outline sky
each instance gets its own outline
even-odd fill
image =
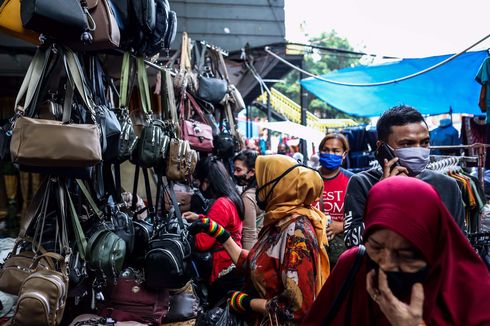
[[[304,43],[309,39],[305,34],[312,36],[318,35],[323,31],[327,32],[333,29],[341,36],[347,38],[350,44],[357,50],[374,54],[407,58],[422,57],[459,52],[481,39],[490,34],[490,0],[413,0],[409,1],[391,0],[285,0],[286,37],[287,41]],[[489,39],[472,50],[481,50],[490,48],[490,37]]]

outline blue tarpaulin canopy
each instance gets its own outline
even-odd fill
[[[463,54],[451,61],[435,69],[416,77],[392,84],[366,87],[343,86],[326,82],[313,78],[302,79],[301,83],[305,89],[335,108],[348,114],[356,116],[372,117],[381,115],[388,108],[402,104],[413,106],[424,114],[431,115],[448,113],[451,107],[453,113],[481,114],[478,105],[480,86],[474,79],[481,64],[488,55],[488,51],[476,51]],[[349,83],[373,83],[396,79],[418,72],[437,64],[451,56],[443,55],[424,58],[406,59],[390,63],[368,66],[359,66],[339,70],[322,76],[326,79]]]

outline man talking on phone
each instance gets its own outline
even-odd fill
[[[415,177],[432,185],[438,192],[446,207],[460,227],[464,230],[464,212],[462,194],[456,181],[448,176],[426,169],[429,159],[429,129],[422,115],[415,109],[409,106],[401,105],[392,108],[384,112],[377,123],[377,149],[376,154],[381,167],[361,172],[352,176],[347,186],[345,198],[344,240],[347,247],[357,246],[363,243],[362,235],[364,231],[364,211],[367,195],[372,186],[382,179],[397,176],[404,176]],[[385,200],[390,201],[389,197]]]

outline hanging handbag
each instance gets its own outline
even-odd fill
[[[156,5],[155,0],[128,0],[131,23],[131,29],[125,33],[126,40],[125,42],[125,48],[134,50],[139,55],[144,54],[147,44],[147,38],[150,37],[155,28],[156,18]]]
[[[118,279],[116,284],[110,287],[108,293],[109,301],[105,308],[101,312],[101,316],[111,317],[119,322],[128,321],[135,321],[147,324],[153,324],[160,325],[167,314],[169,310],[169,294],[167,290],[163,289],[158,291],[148,289],[144,287],[142,275],[137,271],[132,268],[128,268],[123,271]]]
[[[198,155],[196,151],[190,148],[190,145],[188,141],[175,138],[170,140],[167,163],[166,170],[166,175],[169,180],[176,181],[182,181],[188,179],[194,172],[198,159]]]
[[[64,104],[63,121],[36,119],[22,116],[22,111],[18,112],[19,116],[15,121],[10,149],[12,156],[12,162],[24,165],[53,168],[60,167],[90,167],[100,162],[102,158],[99,126],[92,124],[76,124],[70,123],[74,88],[76,88],[82,97],[89,112],[95,117],[95,113],[91,104],[87,98],[80,76],[80,72],[76,70],[75,55],[69,49],[65,49],[65,56],[69,78]],[[39,87],[31,83],[27,91],[29,95],[30,87]]]
[[[34,259],[32,267],[35,271],[23,281],[19,292],[19,296],[14,315],[12,325],[23,325],[56,326],[60,324],[64,313],[68,291],[68,280],[65,262],[65,258],[59,254],[51,253],[46,253]],[[40,261],[46,257],[57,260],[61,266],[59,271],[53,268],[47,268],[39,266]]]
[[[2,5],[0,7],[0,30],[10,35],[24,40],[34,44],[39,44],[39,34],[38,34],[23,27],[20,14],[21,0],[4,0]]]
[[[151,34],[148,38],[146,47],[145,51],[145,55],[149,56],[153,56],[158,53],[163,49],[164,44],[164,40],[168,27],[168,22],[170,7],[168,0],[155,0],[155,7],[156,13],[155,26]]]
[[[171,45],[173,42],[176,36],[178,23],[177,16],[176,12],[171,10],[169,13],[168,17],[167,30],[164,37],[163,46],[164,49],[170,49]]]
[[[105,95],[105,89],[103,79],[103,71],[102,66],[98,57],[95,55],[89,57],[90,65],[90,73],[92,81],[92,92],[95,102],[95,107],[96,121],[101,128],[103,141],[103,160],[106,162],[113,162],[117,160],[119,153],[120,146],[121,128],[119,121],[114,112],[110,108],[110,104]]]
[[[180,124],[182,132],[182,139],[187,140],[193,149],[204,152],[212,152],[213,148],[213,141],[212,128],[205,123],[205,119],[202,111],[192,96],[185,91],[181,97],[179,108],[180,118]],[[196,113],[201,121],[194,120],[188,117],[186,119],[185,108],[186,101],[190,105],[190,109],[195,113]]]
[[[197,62],[199,76],[198,77],[198,89],[197,96],[202,99],[209,102],[214,104],[218,104],[222,101],[225,96],[227,92],[227,81],[219,78],[216,78],[211,71],[211,69],[206,65],[206,61],[207,45],[204,43],[196,42],[194,46],[194,51],[196,58],[196,64]]]
[[[163,169],[168,150],[170,139],[169,134],[173,133],[172,129],[168,131],[169,125],[160,120],[156,119],[151,119],[151,102],[149,93],[148,80],[143,58],[137,58],[138,74],[138,82],[141,93],[141,102],[144,113],[149,118],[149,123],[144,127],[133,148],[130,159],[132,163],[145,168],[153,167],[154,168]]]
[[[93,50],[95,51],[113,49],[118,48],[120,44],[120,40],[121,36],[114,12],[108,0],[86,0],[87,8],[95,24],[95,30],[92,31],[93,39],[91,43],[84,46],[80,49],[87,50]]]
[[[149,288],[160,289],[164,288],[171,289],[181,288],[191,279],[190,270],[191,263],[190,261],[191,247],[187,238],[187,232],[173,190],[172,184],[165,181],[165,186],[170,192],[176,217],[177,227],[174,231],[170,229],[170,213],[166,226],[162,228],[156,238],[149,243],[147,252],[145,258],[145,283]]]
[[[56,40],[66,41],[81,40],[89,43],[92,38],[88,31],[94,26],[93,21],[88,13],[83,9],[79,0],[22,0],[20,8],[22,23],[24,27],[33,31],[44,34]]]

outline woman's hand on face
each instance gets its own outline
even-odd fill
[[[183,218],[190,222],[193,222],[199,219],[199,215],[193,212],[187,211],[189,212],[184,212],[182,215]]]
[[[327,235],[330,240],[334,238],[337,235],[343,232],[343,222],[335,221],[334,220],[331,224],[327,225],[326,230]]]
[[[378,288],[374,288],[376,272],[373,270],[368,273],[366,277],[367,290],[371,297],[379,306],[381,310],[392,325],[403,326],[420,326],[422,323],[424,297],[423,286],[419,283],[414,284],[412,288],[410,304],[407,304],[401,301],[393,295],[392,291],[389,289],[386,274],[379,268],[378,275]]]

